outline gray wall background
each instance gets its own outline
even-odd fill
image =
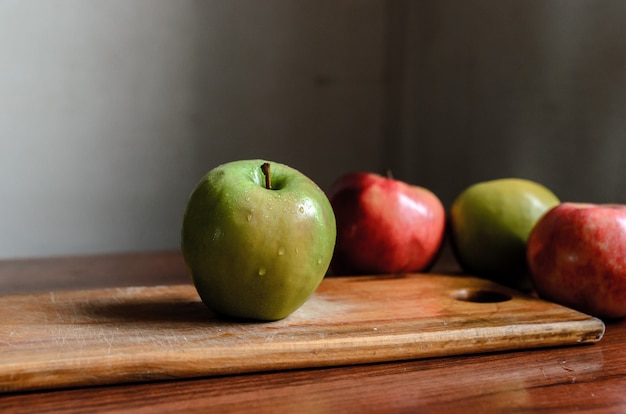
[[[394,20],[402,22],[394,35],[402,51],[393,56],[395,70],[394,101],[399,105],[390,109],[390,133],[396,146],[393,159],[404,175],[429,186],[448,203],[469,183],[505,176],[517,176],[536,180],[548,186],[563,200],[626,203],[626,18],[626,0],[485,0],[467,1],[441,0],[392,2]]]
[[[186,200],[199,177],[217,164],[235,159],[262,157],[292,165],[310,176],[326,190],[339,175],[355,169],[382,172],[390,167],[398,178],[432,188],[448,206],[459,190],[476,181],[507,176],[527,177],[544,183],[565,200],[626,203],[626,186],[623,181],[626,159],[626,0],[422,0],[265,0],[198,1],[190,0],[57,0],[45,2],[0,0],[0,258],[100,253],[178,248],[180,221]]]

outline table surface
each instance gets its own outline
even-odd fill
[[[598,412],[609,413],[626,412],[626,321],[606,321],[606,333],[601,341],[592,345],[518,351],[355,366],[275,372],[196,379],[0,395],[0,412],[133,412],[172,412],[181,411],[302,413],[397,412]],[[0,261],[0,295],[57,290],[191,283],[179,251]],[[456,273],[459,268],[445,253],[432,271],[440,273]]]

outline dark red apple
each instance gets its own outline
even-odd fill
[[[535,289],[541,297],[598,317],[619,318],[626,316],[626,205],[601,205],[582,203],[563,203],[548,211],[536,224],[530,234],[527,247],[527,259]]]
[[[445,210],[439,198],[430,190],[391,178],[372,173],[356,172],[341,177],[330,189],[329,198],[335,214],[337,226],[337,239],[331,266],[332,272],[337,275],[376,274],[415,272],[425,270],[435,259],[444,238],[445,222]]]

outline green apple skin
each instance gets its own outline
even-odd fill
[[[532,288],[526,257],[526,248],[529,235],[536,222],[550,209],[561,202],[556,195],[543,185],[532,181],[518,178],[503,178],[474,184],[462,191],[453,202],[450,209],[449,220],[450,241],[458,261],[465,272],[492,280],[508,286],[523,290]]]
[[[266,189],[265,178],[261,166],[266,160],[240,160],[221,165],[208,172],[199,182],[189,198],[183,219],[181,234],[181,249],[195,286],[203,302],[216,313],[231,317],[263,321],[279,320],[286,317],[305,303],[322,281],[329,267],[336,239],[336,226],[334,213],[326,195],[313,181],[299,171],[279,163],[271,162],[271,189]]]

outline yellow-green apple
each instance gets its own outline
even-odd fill
[[[476,183],[463,190],[452,203],[449,213],[450,242],[457,260],[465,272],[492,280],[516,288],[526,290],[531,289],[531,283],[526,262],[526,245],[531,229],[542,215],[560,202],[556,195],[543,185],[529,180],[517,178],[504,178]]]
[[[537,292],[541,297],[598,317],[619,318],[626,316],[626,205],[599,205],[584,203],[562,203],[545,214],[532,230],[528,243],[527,256],[534,286]]]
[[[335,213],[337,224],[337,240],[331,266],[332,272],[336,275],[375,274],[414,272],[425,270],[434,260],[441,246],[445,231],[445,210],[439,198],[430,190],[391,178],[372,173],[362,172],[355,172],[344,175],[335,182],[329,192],[329,198]]]
[[[324,192],[310,179],[302,173],[283,164],[261,160],[243,160],[223,164],[209,171],[196,186],[189,198],[184,215],[181,233],[181,246],[185,261],[190,270],[194,284],[203,302],[217,313],[233,317],[266,321],[282,319],[300,307],[318,287],[327,272],[332,257],[336,236],[336,226],[333,210]]]

